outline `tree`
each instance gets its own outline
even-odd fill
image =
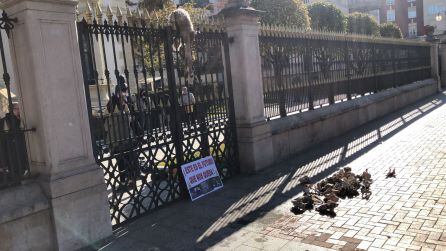
[[[402,37],[402,33],[399,27],[393,23],[384,23],[380,25],[380,35],[383,37],[396,38],[401,39]]]
[[[348,16],[347,23],[347,32],[352,33],[375,36],[379,36],[379,26],[375,19],[371,16],[367,14],[361,13],[353,13]]]
[[[251,5],[254,8],[261,11],[266,11],[261,15],[260,22],[264,24],[285,25],[292,26],[296,26],[300,28],[307,29],[310,27],[310,22],[307,9],[301,0],[252,0]]]
[[[164,37],[154,36],[145,37],[142,47],[142,52],[140,46],[135,46],[135,54],[139,63],[145,66],[150,77],[157,72],[161,72],[166,66],[164,51],[165,41]],[[149,12],[149,19],[150,23],[146,25],[151,26],[157,24],[168,24],[168,15],[178,7],[170,0],[145,0],[139,3],[139,7],[147,9]],[[194,3],[185,3],[180,6],[189,13],[193,24],[195,25],[208,16],[208,11],[204,8],[196,7]],[[173,62],[179,74],[180,75],[184,75],[184,67],[185,61],[184,57],[185,55],[184,48],[182,45],[181,48],[172,48],[176,51],[178,51],[178,56],[174,55]],[[207,64],[209,67],[211,64]],[[195,27],[196,31],[197,27]]]
[[[204,8],[208,8],[210,5],[209,0],[183,0],[179,2],[183,4],[186,3],[191,3],[197,7]]]
[[[311,28],[314,30],[330,31],[339,32],[344,32],[346,28],[346,18],[340,9],[333,5],[329,3],[318,2],[309,6],[308,11],[309,16],[311,21]]]
[[[252,0],[251,5],[254,8],[261,11],[265,11],[261,16],[260,20],[262,24],[280,25],[293,26],[305,29],[309,29],[310,25],[308,13],[306,6],[303,4],[302,0]],[[289,65],[292,48],[283,44],[277,44],[261,43],[260,46],[263,67],[272,68],[274,73],[276,85],[283,87],[282,74],[284,69],[290,66]],[[285,99],[284,92],[279,92],[280,99],[278,98],[281,116],[285,116],[286,112],[285,105]]]
[[[170,0],[143,0],[139,3],[139,7],[147,9],[150,12],[161,10],[166,7],[171,5],[174,6],[172,1]]]

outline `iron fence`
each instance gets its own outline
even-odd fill
[[[234,115],[231,91],[231,84],[227,35],[220,29],[203,29],[197,33],[189,48],[183,38],[169,27],[162,24],[151,24],[139,19],[132,19],[130,26],[119,18],[115,22],[108,20],[84,20],[78,23],[78,32],[93,146],[97,162],[103,170],[108,191],[112,224],[116,226],[182,197],[187,191],[182,180],[181,165],[206,156],[213,156],[221,176],[226,179],[235,174],[238,169]]]
[[[5,45],[5,40],[9,37],[10,33],[14,27],[14,23],[18,20],[9,18],[4,10],[0,18],[0,44],[1,64],[2,78],[3,82],[0,86],[0,107],[4,116],[0,116],[0,188],[4,188],[10,186],[18,184],[29,174],[29,167],[26,148],[25,131],[21,126],[19,106],[15,97],[11,90],[11,79],[8,71],[7,52],[8,49]]]
[[[427,43],[346,35],[297,31],[290,31],[268,27],[262,27],[259,39],[261,52],[265,110],[265,116],[269,119],[276,117],[284,117],[291,113],[301,112],[375,93],[387,89],[407,84],[430,77],[430,48]]]

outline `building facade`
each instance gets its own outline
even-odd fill
[[[429,25],[435,27],[435,35],[444,34],[446,31],[446,1],[444,0],[424,0],[424,13],[423,11],[424,19],[424,23],[425,25]],[[442,17],[440,21],[435,20],[438,14]]]
[[[404,38],[413,38],[424,35],[423,0],[385,0],[385,4],[381,8],[381,19],[385,22],[395,22],[402,32]]]
[[[349,12],[348,4],[348,0],[303,0],[303,1],[306,5],[310,5],[317,2],[325,2],[330,3],[334,5],[341,10],[344,14],[348,14]]]
[[[350,0],[348,1],[349,13],[359,12],[368,14],[374,17],[378,23],[382,23],[381,15],[382,9],[384,6],[384,0]]]
[[[403,37],[408,38],[413,38],[424,35],[424,27],[425,23],[424,16],[424,6],[425,4],[423,0],[365,0],[363,1],[359,0],[349,0],[349,9],[350,13],[355,12],[360,12],[369,14],[375,17],[379,23],[384,23],[391,22],[396,24],[402,31]],[[435,19],[435,14],[432,18]],[[437,1],[442,2],[442,0]]]

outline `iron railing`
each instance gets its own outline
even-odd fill
[[[201,30],[196,34],[190,50],[182,40],[181,36],[164,24],[151,24],[139,19],[129,25],[119,19],[110,26],[110,20],[84,20],[78,23],[80,47],[93,145],[97,162],[103,170],[108,191],[112,224],[116,226],[180,198],[186,191],[183,185],[180,165],[209,155],[213,156],[221,176],[225,179],[236,173],[238,168],[234,116],[231,88],[230,67],[228,57],[228,38],[221,29]],[[190,59],[192,64],[185,63]],[[187,64],[193,69],[187,69]]]
[[[17,184],[29,174],[29,167],[26,148],[25,133],[21,126],[19,106],[11,91],[10,75],[7,68],[7,55],[6,50],[10,49],[5,47],[4,40],[9,36],[11,31],[14,27],[14,23],[18,20],[9,18],[4,10],[0,19],[0,43],[1,67],[3,84],[0,88],[0,107],[5,113],[0,119],[0,188],[2,188]]]
[[[420,42],[411,42],[402,40],[382,39],[361,36],[285,30],[285,28],[262,27],[259,39],[261,52],[265,110],[265,115],[267,119],[286,116],[292,113],[301,112],[375,93],[386,89],[403,85],[430,77],[430,49],[429,44]]]

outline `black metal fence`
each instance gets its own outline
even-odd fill
[[[394,87],[429,78],[430,74],[430,47],[427,43],[364,37],[349,35],[316,33],[295,31],[287,31],[283,28],[263,27],[259,38],[261,54],[265,110],[265,116],[269,119],[276,117],[284,117],[291,113],[301,112],[371,94]]]
[[[26,148],[25,133],[21,125],[19,106],[15,97],[11,91],[10,74],[7,68],[8,64],[7,59],[7,48],[4,42],[8,38],[16,20],[8,17],[4,10],[0,19],[0,48],[1,62],[2,80],[0,83],[0,107],[3,111],[4,115],[0,117],[0,188],[4,188],[10,186],[15,185],[20,183],[22,179],[29,175],[29,167]]]
[[[198,31],[189,48],[181,36],[172,31],[170,27],[159,25],[146,25],[144,20],[137,19],[131,26],[119,20],[110,25],[106,21],[78,22],[78,31],[88,105],[93,146],[98,163],[103,169],[108,190],[112,222],[115,226],[178,199],[187,191],[182,184],[181,165],[209,155],[213,156],[221,176],[225,179],[235,174],[238,169],[233,104],[230,93],[231,89],[229,60],[227,58],[228,43],[226,33],[219,29]],[[187,69],[187,61],[191,59],[192,69]]]

